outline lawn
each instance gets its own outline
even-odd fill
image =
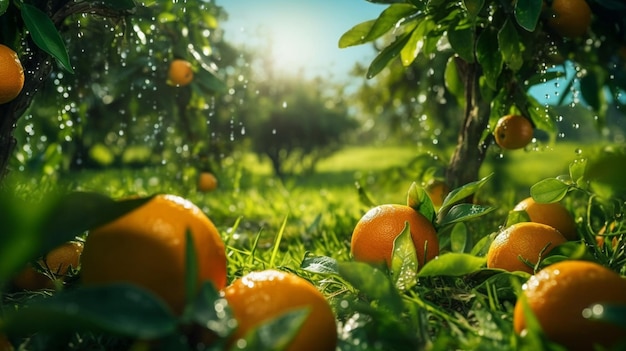
[[[341,350],[474,349],[508,350],[549,345],[537,333],[523,340],[514,336],[511,322],[516,295],[528,274],[496,272],[484,268],[484,253],[493,235],[505,222],[513,204],[528,195],[530,186],[544,178],[567,174],[570,161],[577,157],[573,145],[564,143],[544,151],[519,151],[490,155],[481,174],[492,177],[478,189],[478,200],[486,206],[495,206],[495,210],[484,216],[440,231],[441,254],[452,254],[418,280],[418,284],[402,289],[394,288],[394,279],[384,270],[354,262],[350,252],[350,240],[355,223],[371,206],[357,190],[357,183],[374,203],[406,203],[411,182],[420,182],[425,175],[421,166],[442,164],[438,162],[415,162],[419,151],[407,146],[348,147],[320,163],[315,173],[281,181],[272,176],[268,164],[252,155],[240,154],[224,162],[227,166],[216,172],[219,182],[218,189],[207,194],[195,190],[196,171],[190,168],[168,165],[157,168],[84,171],[59,180],[59,185],[54,187],[55,180],[37,183],[21,180],[17,173],[8,181],[22,184],[16,189],[35,198],[52,189],[95,191],[117,199],[131,195],[146,196],[157,193],[171,193],[185,197],[200,207],[215,223],[227,247],[229,282],[251,271],[273,268],[294,272],[312,282],[326,296],[336,315],[339,329],[339,346]],[[27,301],[33,295],[7,294],[4,298],[4,308]],[[103,346],[103,340],[87,338],[74,349],[85,349],[91,342]],[[280,330],[273,330],[275,336],[280,336]],[[105,313],[102,319],[113,318]]]

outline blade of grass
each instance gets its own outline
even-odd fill
[[[285,229],[289,215],[290,214],[287,214],[284,219],[281,225],[281,227],[276,237],[273,250],[270,259],[270,267],[274,267],[275,258],[276,258],[278,251]]]

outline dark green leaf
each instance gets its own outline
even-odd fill
[[[470,18],[474,19],[475,18],[476,18],[484,6],[485,0],[463,0],[463,5],[467,12]]]
[[[310,308],[305,307],[291,310],[277,317],[263,323],[251,330],[245,335],[246,345],[245,350],[285,350],[289,344],[297,334],[300,329],[306,320],[310,312]],[[230,350],[238,350],[235,346]]]
[[[208,94],[222,93],[227,92],[228,88],[226,84],[212,72],[205,69],[200,69],[195,73],[195,77],[194,81],[198,83],[202,87],[207,90]]]
[[[307,255],[303,260],[300,266],[303,270],[315,273],[322,274],[339,274],[337,261],[334,258],[325,256],[311,256]]]
[[[368,79],[372,78],[382,71],[386,67],[389,62],[397,57],[406,44],[410,38],[410,33],[406,33],[396,38],[394,42],[381,51],[373,61],[370,66],[367,73],[367,77]]]
[[[583,312],[583,316],[588,319],[601,321],[609,323],[617,326],[623,329],[626,329],[626,305],[620,305],[607,303],[605,304],[595,304],[586,308]]]
[[[493,174],[491,174],[477,181],[471,182],[458,188],[452,190],[445,198],[441,208],[440,207],[439,213],[443,213],[449,209],[452,205],[465,199],[469,196],[474,194],[478,190],[491,178]]]
[[[465,89],[464,84],[460,76],[457,68],[456,59],[453,55],[449,59],[446,66],[444,74],[445,81],[445,85],[448,90],[457,100],[459,106],[465,106]]]
[[[403,230],[395,239],[393,246],[391,268],[392,272],[392,279],[396,287],[400,291],[407,291],[417,283],[416,276],[418,268],[418,260],[415,247],[412,238],[408,221],[407,221]]]
[[[478,257],[473,255],[461,253],[446,253],[426,263],[422,268],[418,274],[418,277],[447,276],[463,276],[478,271],[485,265],[486,261],[485,257]]]
[[[50,297],[37,299],[29,302],[27,306],[6,314],[4,321],[4,327],[11,332],[22,333],[36,332],[44,330],[48,332],[67,332],[86,331],[103,332],[140,339],[151,339],[163,336],[174,332],[177,326],[176,318],[165,304],[152,293],[130,284],[118,284],[96,287],[82,287],[71,290],[65,290]]]
[[[42,241],[41,244],[40,255],[75,237],[82,234],[86,231],[103,225],[129,212],[151,200],[153,197],[140,198],[116,201],[106,196],[97,193],[83,192],[74,192],[68,194],[53,202],[43,219],[40,229]]]
[[[191,231],[187,229],[186,233],[185,258],[185,283],[186,301],[193,301],[197,293],[198,286],[198,278],[199,274],[198,269],[197,252],[195,246],[194,239]]]
[[[524,47],[520,39],[516,28],[512,22],[507,19],[498,34],[498,41],[501,52],[502,50],[502,55],[505,62],[512,71],[518,71],[524,63],[522,54],[524,50]]]
[[[341,36],[338,44],[339,48],[345,48],[350,46],[359,45],[365,43],[365,39],[369,32],[370,32],[376,21],[377,20],[370,20],[356,25]]]
[[[194,296],[192,302],[185,311],[185,319],[191,321],[210,330],[220,337],[227,337],[233,330],[233,323],[229,323],[233,319],[232,312],[225,299],[221,297],[219,292],[210,281],[206,281],[202,286],[198,294]]]
[[[102,4],[114,10],[119,10],[121,11],[135,9],[136,5],[133,0],[90,0],[89,2],[101,3]]]
[[[604,90],[601,87],[598,76],[592,71],[594,70],[589,70],[587,74],[580,79],[580,89],[583,99],[596,111],[600,111],[602,107],[601,106],[604,94]]]
[[[517,0],[515,8],[515,17],[519,25],[523,28],[530,32],[534,31],[537,25],[541,12],[543,1],[541,0]]]
[[[384,272],[366,263],[360,262],[340,262],[338,266],[340,275],[350,284],[370,299],[383,301],[385,307],[393,313],[402,313],[403,307],[402,300],[394,286]]]
[[[481,292],[486,293],[490,290],[495,293],[498,298],[503,300],[506,299],[515,301],[517,295],[516,290],[517,290],[516,286],[520,286],[527,281],[530,275],[525,272],[505,272],[498,270],[483,269],[477,274],[486,274],[490,272],[493,274],[488,277],[480,284],[475,288]],[[515,280],[515,285],[510,283]]]
[[[492,28],[487,28],[478,36],[476,54],[478,63],[480,64],[483,70],[483,74],[489,87],[496,92],[498,86],[497,82],[503,67],[503,61],[502,54],[498,46],[497,31]]]
[[[469,63],[473,63],[475,59],[475,35],[473,27],[466,26],[464,27],[456,27],[450,30],[447,34],[449,42],[453,50],[465,61]]]
[[[440,221],[439,224],[442,227],[451,224],[469,220],[482,216],[494,210],[496,208],[472,204],[464,204],[466,203],[453,206]]]
[[[10,3],[10,0],[0,0],[0,16],[4,14],[7,10]]]
[[[530,192],[531,195],[534,200],[539,203],[550,203],[557,202],[564,198],[571,186],[558,179],[554,178],[549,178],[538,182],[531,187]]]
[[[425,190],[414,182],[410,186],[407,197],[407,205],[423,215],[431,222],[433,221],[436,215],[436,212],[432,201]]]
[[[73,69],[70,62],[68,52],[60,35],[51,19],[43,12],[34,6],[26,3],[22,3],[21,8],[21,15],[28,30],[33,40],[37,46],[56,59],[64,69],[73,74]]]

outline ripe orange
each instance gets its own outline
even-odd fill
[[[215,190],[217,187],[218,182],[217,179],[213,173],[204,171],[206,172],[201,172],[198,178],[198,183],[197,187],[199,191],[204,192],[209,192]]]
[[[60,279],[65,279],[71,267],[75,269],[79,266],[81,254],[83,250],[83,243],[76,241],[69,241],[52,250],[41,259],[38,263],[45,268],[56,277]],[[40,272],[29,263],[12,281],[14,287],[23,290],[33,290],[50,289],[54,288],[54,282],[46,275]]]
[[[351,252],[355,260],[372,263],[386,263],[389,268],[391,263],[394,240],[400,235],[405,226],[405,222],[409,222],[411,236],[415,247],[420,268],[428,261],[436,257],[439,253],[439,244],[436,230],[431,222],[420,213],[408,206],[395,204],[378,205],[370,210],[358,221],[353,231],[351,242]]]
[[[104,284],[119,282],[130,282],[150,290],[163,299],[175,313],[181,313],[185,305],[185,269],[186,231],[190,231],[193,237],[198,263],[198,282],[211,281],[217,289],[224,288],[227,280],[225,246],[215,226],[198,207],[186,199],[173,195],[157,195],[144,205],[105,225],[90,231],[87,237],[81,260],[81,272],[82,282],[86,285]]]
[[[440,207],[443,203],[443,201],[450,191],[450,189],[444,181],[440,180],[433,179],[425,186],[425,190],[429,196],[432,202],[435,207]]]
[[[504,149],[517,149],[522,148],[529,144],[533,137],[533,127],[528,119],[520,115],[507,115],[500,118],[497,123],[494,132],[494,136],[497,144]]]
[[[487,258],[487,267],[503,269],[509,271],[523,271],[533,274],[533,269],[521,260],[520,257],[535,265],[540,258],[540,254],[544,256],[556,246],[567,241],[562,234],[552,227],[544,224],[531,222],[521,222],[510,226],[498,234],[488,249]]]
[[[17,53],[7,46],[0,44],[0,105],[9,102],[17,97],[21,91],[24,85],[24,71],[18,56]]]
[[[585,0],[554,0],[550,9],[551,16],[548,20],[548,25],[558,34],[563,37],[569,37],[571,38],[583,36],[587,31],[591,23],[591,9]]]
[[[321,351],[328,350],[335,350],[337,341],[337,333],[335,317],[331,308],[322,294],[308,281],[294,274],[276,270],[266,270],[258,272],[252,272],[236,280],[222,291],[223,297],[228,301],[238,325],[234,333],[231,337],[232,343],[242,338],[253,328],[295,309],[308,308],[310,313],[301,328],[286,350],[298,351],[315,350]]]
[[[548,225],[556,229],[568,240],[577,240],[578,238],[575,221],[573,217],[567,209],[561,203],[536,203],[532,197],[528,197],[517,204],[514,208],[515,211],[526,211],[531,221]]]
[[[605,323],[584,318],[585,310],[597,303],[602,303],[626,305],[626,281],[618,274],[594,262],[572,260],[559,262],[542,269],[534,275],[523,285],[522,290],[528,305],[541,325],[542,330],[548,338],[567,347],[568,350],[590,350],[594,349],[592,345],[596,343],[608,348],[619,340],[625,340],[626,332],[616,326]],[[526,326],[521,299],[518,299],[514,311],[514,328],[517,333],[522,333]]]
[[[183,86],[187,85],[192,82],[194,75],[190,62],[180,59],[174,59],[170,64],[168,74],[168,80],[170,84],[177,86]]]

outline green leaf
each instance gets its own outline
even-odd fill
[[[569,172],[571,180],[579,187],[583,189],[587,188],[585,177],[585,172],[587,164],[587,159],[575,159],[569,166]]]
[[[465,26],[463,27],[456,27],[450,30],[447,34],[449,42],[453,50],[465,61],[469,63],[473,63],[475,59],[475,35],[474,28],[469,26]]]
[[[558,179],[554,178],[549,178],[538,182],[530,188],[530,193],[533,199],[538,203],[550,203],[557,202],[564,198],[571,186]]]
[[[227,92],[228,88],[226,84],[212,72],[208,70],[203,68],[195,72],[195,77],[194,82],[196,82],[202,87],[207,90],[208,94],[222,93]]]
[[[471,182],[458,188],[452,190],[446,197],[439,211],[440,214],[446,211],[453,205],[458,202],[463,200],[469,196],[473,194],[483,186],[494,174],[491,174],[477,181]]]
[[[380,52],[377,56],[372,62],[369,68],[366,76],[369,80],[374,77],[388,65],[390,61],[397,57],[408,41],[409,41],[411,33],[406,33],[394,39],[396,40]]]
[[[348,47],[362,44],[366,42],[365,39],[377,20],[369,20],[356,25],[341,36],[338,44],[339,48],[344,48]]]
[[[416,277],[418,269],[418,260],[415,247],[413,241],[410,230],[410,226],[407,220],[402,232],[395,238],[392,253],[391,272],[392,270],[392,279],[396,287],[400,291],[407,291],[417,283]]]
[[[53,22],[46,14],[34,6],[26,3],[22,3],[21,8],[21,15],[28,30],[33,40],[38,47],[55,58],[64,69],[73,74],[73,69],[71,65],[68,53],[63,41]]]
[[[39,230],[42,238],[39,254],[44,254],[59,245],[89,230],[105,224],[133,210],[149,201],[153,197],[139,198],[116,201],[102,194],[87,192],[74,192],[65,195],[53,202],[45,214]]]
[[[99,3],[104,5],[114,10],[118,10],[122,11],[129,10],[136,8],[136,5],[133,0],[89,0],[89,2]]]
[[[508,213],[506,221],[505,228],[517,223],[526,222],[531,222],[530,218],[528,214],[525,210],[512,210]]]
[[[518,71],[524,63],[522,53],[523,55],[524,48],[523,44],[518,35],[517,30],[512,22],[507,19],[498,34],[498,42],[504,61],[513,72]]]
[[[454,205],[439,222],[440,227],[455,223],[461,222],[476,218],[484,215],[495,210],[495,208],[472,204],[467,204],[466,203],[462,204]]]
[[[246,350],[286,350],[289,345],[303,325],[310,313],[310,307],[304,307],[290,310],[261,324],[246,333],[244,338],[246,341]],[[238,350],[237,346],[233,346],[230,350]]]
[[[436,213],[434,206],[430,198],[425,190],[414,182],[410,186],[407,197],[407,205],[423,215],[431,222],[435,219]]]
[[[0,16],[4,14],[7,10],[10,3],[10,0],[0,0]]]
[[[453,55],[447,62],[444,74],[445,81],[445,85],[448,90],[457,100],[459,106],[465,106],[465,89],[464,84],[460,76],[457,68],[456,59]]]
[[[226,337],[231,334],[234,328],[233,323],[230,323],[233,317],[232,312],[225,299],[221,297],[220,293],[210,281],[205,281],[199,292],[193,299],[186,309],[184,315],[186,320],[194,322],[210,330],[220,337]]]
[[[31,300],[26,307],[15,310],[8,310],[3,321],[3,326],[7,331],[17,333],[25,333],[38,332],[44,330],[48,332],[68,332],[85,331],[102,332],[141,339],[153,339],[175,332],[177,327],[176,317],[171,313],[167,305],[152,293],[146,290],[130,284],[117,284],[95,287],[82,287],[75,289],[65,290],[49,297]]]
[[[199,274],[198,267],[197,253],[192,233],[189,229],[186,231],[185,254],[185,283],[186,301],[193,301],[196,295],[198,287],[198,278]]]
[[[583,99],[596,111],[601,111],[604,92],[599,81],[598,75],[592,70],[588,70],[586,75],[580,79],[580,89]]]
[[[360,262],[340,262],[338,266],[340,275],[350,284],[370,299],[384,301],[384,306],[393,313],[402,313],[403,309],[403,305],[402,300],[396,289],[387,276],[383,271],[366,263]]]
[[[411,33],[408,41],[402,49],[400,53],[401,59],[402,64],[406,67],[413,63],[423,48],[424,48],[425,42],[429,37],[430,32],[435,29],[436,25],[430,18],[426,18],[419,23],[419,24]]]
[[[485,0],[463,0],[463,5],[467,12],[470,18],[474,19],[475,18],[476,18],[484,6],[485,2]]]
[[[607,303],[605,304],[595,304],[586,308],[583,312],[583,316],[588,319],[599,321],[601,321],[615,325],[623,329],[626,329],[626,306],[620,305]]]
[[[379,17],[376,20],[370,31],[362,41],[366,42],[374,40],[380,37],[395,27],[400,21],[413,14],[418,11],[413,4],[399,3],[397,4],[393,4],[383,11]]]
[[[465,224],[461,222],[454,225],[450,234],[451,248],[452,252],[463,253],[467,251],[471,248],[471,239],[470,234]]]
[[[486,262],[486,258],[463,253],[446,253],[426,263],[422,268],[418,274],[418,277],[451,276],[463,276],[478,271]]]
[[[315,273],[322,274],[334,274],[339,275],[338,264],[337,260],[331,257],[323,256],[310,256],[307,254],[303,260],[300,266],[303,270]]]
[[[540,18],[543,1],[541,0],[517,0],[515,7],[514,14],[517,22],[521,27],[530,32],[534,31]]]
[[[502,54],[498,46],[497,31],[490,27],[482,32],[478,37],[476,54],[478,63],[480,64],[483,70],[483,74],[489,87],[494,91],[498,91],[498,84],[497,82],[503,67],[503,61]]]

